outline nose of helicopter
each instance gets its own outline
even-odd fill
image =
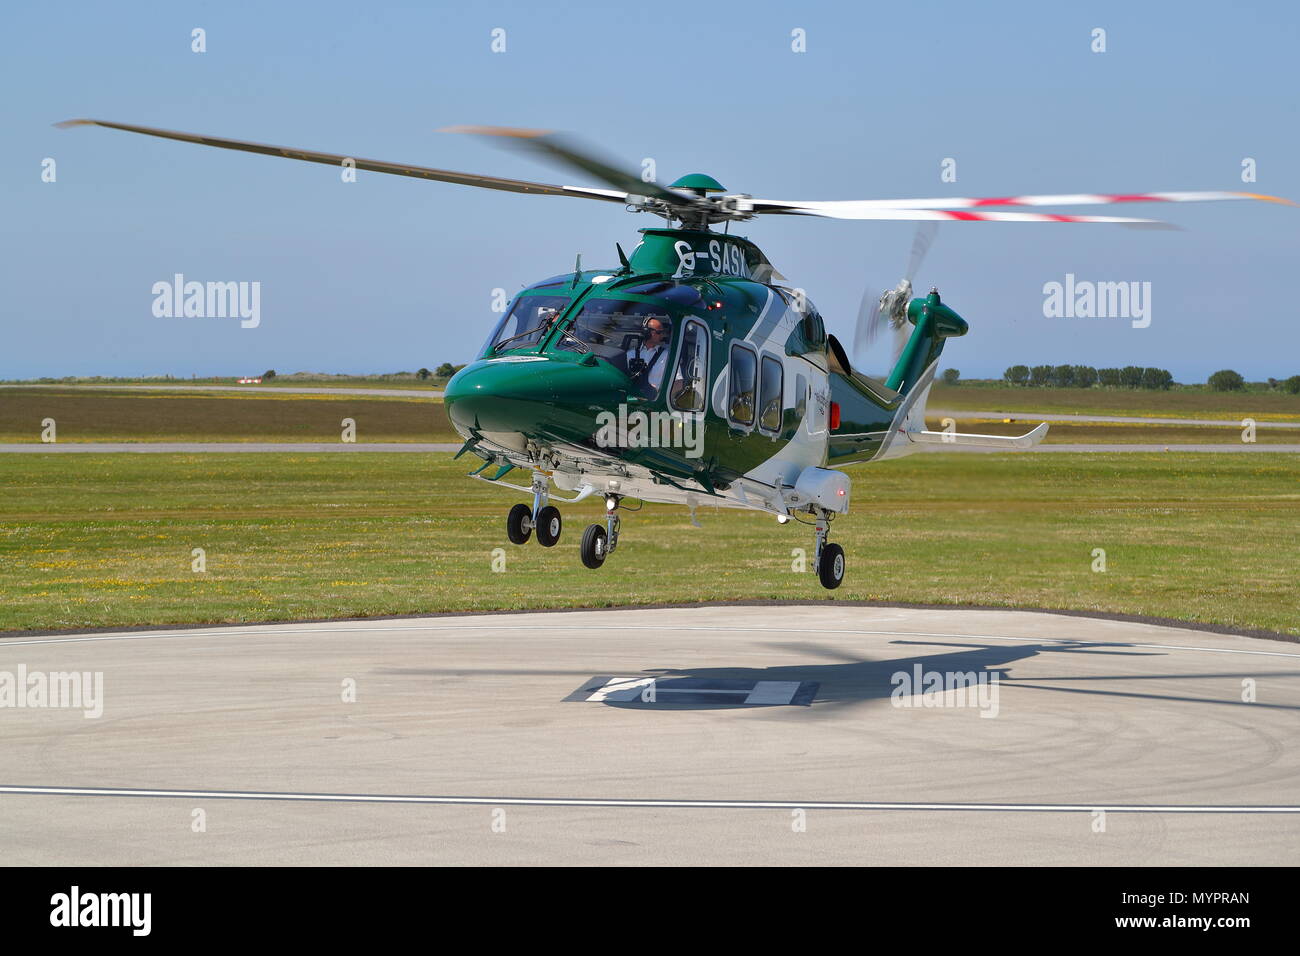
[[[449,418],[460,432],[513,432],[571,438],[592,434],[596,411],[624,398],[625,378],[606,363],[585,363],[582,356],[558,358],[530,355],[481,360],[465,367],[446,384],[443,401]]]

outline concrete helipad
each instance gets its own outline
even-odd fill
[[[442,863],[678,864],[1295,864],[1300,855],[1300,644],[1149,625],[1027,612],[869,608],[823,604],[515,614],[0,638],[0,860],[7,864],[409,864]],[[102,700],[61,708],[4,704],[3,683],[75,671],[102,676]]]

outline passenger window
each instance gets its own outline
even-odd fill
[[[805,376],[797,373],[795,385],[795,413],[797,421],[803,421],[807,408],[808,386]]]
[[[759,425],[761,429],[772,432],[779,432],[782,424],[783,372],[781,363],[773,357],[763,356],[761,364],[761,372],[759,396]]]
[[[756,354],[742,345],[732,345],[729,380],[730,384],[729,417],[734,422],[745,425],[753,425],[755,418]]]
[[[679,356],[678,365],[673,377],[669,395],[672,407],[684,411],[700,412],[705,410],[708,363],[707,358],[707,333],[699,323],[691,322],[686,325]]]

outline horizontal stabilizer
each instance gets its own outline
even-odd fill
[[[907,438],[914,443],[930,445],[947,445],[998,448],[1010,450],[1028,449],[1040,444],[1050,428],[1047,423],[1042,423],[1026,434],[1019,436],[1000,436],[923,430],[905,432]]]

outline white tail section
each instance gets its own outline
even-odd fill
[[[1028,449],[1040,444],[1050,427],[1044,422],[1022,436],[1002,436],[929,431],[925,423],[925,408],[938,364],[937,360],[929,365],[897,410],[888,432],[872,461],[903,457],[925,446],[947,447],[956,450],[963,447],[1001,448],[1009,451]]]

